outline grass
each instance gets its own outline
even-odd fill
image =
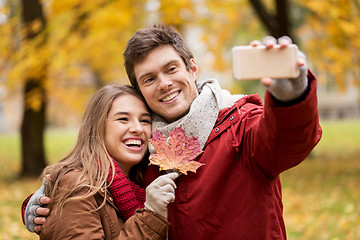
[[[283,190],[284,214],[287,229],[288,239],[317,240],[353,240],[360,239],[360,190],[358,186],[360,182],[360,120],[335,122],[329,121],[321,123],[323,130],[323,138],[308,158],[303,163],[281,175]],[[19,136],[14,133],[0,134],[0,240],[20,239],[24,240],[31,239],[38,239],[37,235],[28,232],[21,222],[20,209],[21,204],[27,195],[37,189],[41,184],[40,179],[20,179],[16,177],[20,169],[20,145]],[[57,161],[67,153],[75,143],[77,131],[52,129],[46,133],[46,152],[50,162]]]
[[[322,122],[323,136],[321,140],[308,159],[298,166],[286,172],[281,175],[283,192],[284,214],[288,237],[290,239],[298,239],[353,240],[360,239],[360,189],[358,185],[360,182],[360,120],[355,121],[329,122]]]
[[[20,171],[21,164],[20,159],[20,139],[17,133],[5,133],[0,135],[0,219],[0,240],[23,240],[38,239],[37,235],[27,231],[24,225],[22,224],[20,208],[22,202],[28,195],[41,186],[41,180],[37,178],[18,179],[18,174]],[[77,130],[53,129],[45,133],[45,142],[46,154],[48,157],[48,162],[51,163],[56,161],[63,157],[70,151],[74,144],[77,136]]]

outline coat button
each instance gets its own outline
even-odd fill
[[[216,127],[215,132],[218,132],[219,130],[219,128],[217,128]]]
[[[232,115],[230,118],[230,121],[234,119],[234,117]]]

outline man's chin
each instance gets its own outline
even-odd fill
[[[184,116],[189,112],[187,111],[180,111],[179,113],[179,111],[175,113],[169,113],[161,115],[160,116],[165,119],[168,123],[170,123],[174,122],[178,120]]]

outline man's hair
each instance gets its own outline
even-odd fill
[[[142,29],[137,30],[134,35],[130,38],[123,54],[124,58],[124,63],[127,74],[131,83],[135,88],[139,90],[134,71],[134,65],[144,60],[150,51],[159,46],[167,45],[172,46],[182,59],[184,62],[187,70],[190,70],[191,64],[190,59],[193,58],[193,55],[186,45],[184,40],[180,34],[172,27],[161,24],[157,24],[150,27]]]

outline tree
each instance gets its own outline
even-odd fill
[[[44,149],[44,138],[46,100],[46,93],[44,85],[47,75],[47,61],[46,57],[39,54],[39,58],[35,69],[30,68],[29,67],[25,73],[25,77],[23,110],[23,117],[21,125],[21,137],[22,165],[21,176],[38,176],[46,165]],[[22,19],[24,26],[24,44],[32,47],[36,51],[43,52],[43,49],[46,45],[47,39],[45,31],[46,23],[41,3],[37,0],[22,0]]]
[[[332,91],[344,91],[350,87],[356,87],[360,90],[360,33],[359,29],[360,23],[360,5],[358,0],[347,0],[327,1],[315,0],[313,1],[296,1],[299,6],[306,9],[304,16],[305,23],[297,29],[297,34],[304,37],[304,41],[303,46],[309,58],[312,62],[313,67],[318,73],[320,83],[328,89]]]
[[[275,9],[271,15],[271,12],[261,0],[249,0],[253,8],[257,14],[262,23],[266,28],[270,35],[274,36],[276,38],[283,36],[288,36],[293,39],[294,37],[292,33],[292,27],[289,16],[290,11],[289,6],[289,0],[275,0]]]
[[[359,4],[353,0],[339,0],[335,5],[333,1],[316,0],[312,1],[292,1],[291,15],[288,0],[209,0],[205,1],[137,0],[128,1],[114,0],[94,0],[90,1],[74,0],[48,1],[41,6],[41,0],[22,0],[23,10],[22,21],[27,31],[20,30],[19,19],[10,17],[7,22],[0,25],[0,78],[4,79],[9,92],[18,86],[24,85],[24,103],[26,107],[22,124],[23,146],[29,146],[23,153],[24,160],[37,151],[39,155],[31,158],[41,163],[23,165],[23,176],[30,173],[30,166],[40,170],[44,166],[45,158],[39,149],[31,144],[43,145],[43,134],[34,134],[44,130],[45,122],[50,124],[56,119],[55,114],[59,114],[58,118],[62,118],[70,112],[80,116],[91,94],[100,86],[109,82],[129,83],[123,67],[122,53],[129,38],[137,29],[156,22],[162,22],[173,25],[186,37],[201,67],[201,71],[211,74],[225,73],[226,77],[220,77],[232,85],[222,83],[225,88],[231,88],[235,86],[231,74],[231,47],[235,45],[245,45],[255,39],[260,39],[269,34],[278,37],[285,35],[302,40],[297,42],[314,64],[313,68],[327,73],[331,78],[319,76],[319,82],[325,82],[333,79],[334,84],[341,86],[344,82],[343,75],[359,80],[359,32],[355,26],[359,26]],[[18,36],[22,31],[25,35],[19,46]],[[19,1],[9,0],[8,4],[12,5]],[[30,135],[36,136],[27,144]],[[50,106],[45,116],[46,106]],[[60,109],[68,111],[58,113]],[[294,22],[294,14],[298,18]],[[237,92],[244,92],[238,88]]]

